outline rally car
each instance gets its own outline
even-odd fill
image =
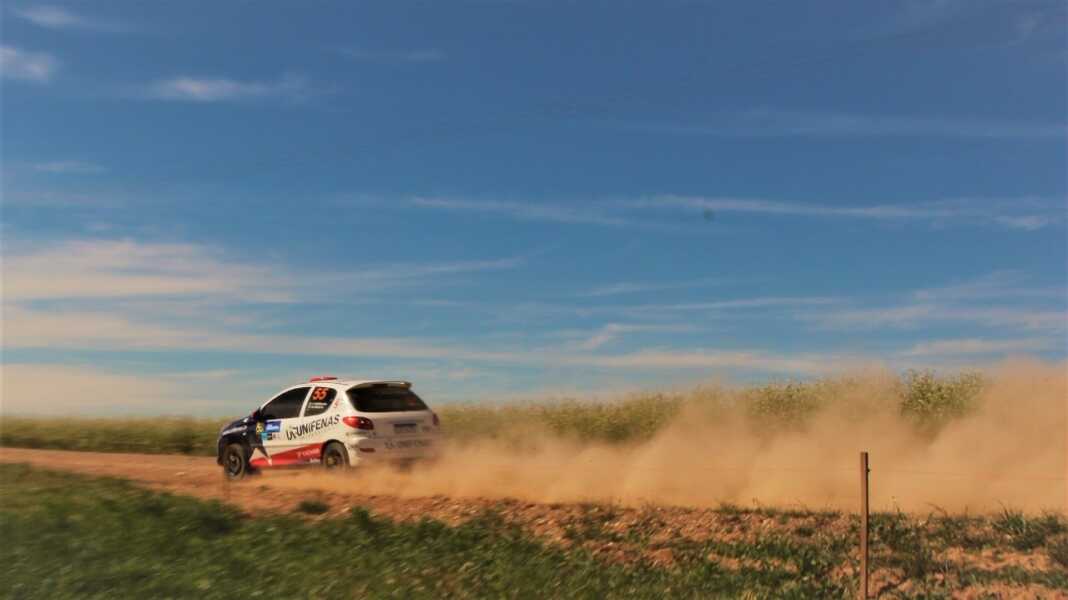
[[[284,390],[246,417],[231,422],[219,432],[217,459],[228,479],[239,479],[258,469],[285,466],[319,464],[327,468],[354,466],[365,461],[385,460],[405,463],[434,455],[440,431],[439,417],[411,390],[411,383],[404,381],[342,380],[329,376],[319,376]]]

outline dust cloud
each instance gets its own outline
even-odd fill
[[[890,373],[858,373],[849,391],[798,427],[774,430],[758,427],[735,406],[694,402],[684,405],[676,419],[646,442],[622,446],[560,438],[541,432],[523,436],[523,443],[488,441],[447,444],[439,461],[404,471],[382,467],[361,469],[343,477],[307,472],[277,485],[368,494],[505,498],[542,502],[612,502],[626,505],[657,504],[712,507],[723,503],[796,508],[856,510],[859,503],[859,450],[870,451],[872,510],[991,512],[1007,507],[1031,512],[1066,509],[1066,416],[1068,404],[1066,365],[1021,360],[1002,364],[986,373],[991,383],[982,392],[980,409],[970,416],[956,419],[936,432],[922,431],[901,415],[893,387],[896,380]]]

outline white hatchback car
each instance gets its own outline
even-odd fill
[[[381,460],[405,463],[432,456],[437,448],[440,431],[439,417],[411,390],[411,384],[405,381],[345,380],[322,376],[284,390],[248,416],[226,425],[218,436],[217,460],[229,479],[239,479],[258,468],[314,464],[334,468]]]

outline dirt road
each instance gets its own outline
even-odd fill
[[[706,540],[712,537],[738,540],[757,539],[776,530],[817,529],[845,531],[849,528],[848,516],[823,513],[800,514],[786,520],[759,513],[728,514],[711,509],[645,505],[634,507],[601,503],[542,503],[497,498],[393,495],[359,493],[364,477],[374,477],[377,473],[356,471],[334,475],[315,469],[267,471],[243,481],[228,484],[214,458],[171,455],[101,453],[11,448],[0,448],[0,462],[28,464],[44,468],[128,479],[151,489],[227,502],[250,514],[293,513],[300,501],[314,499],[331,507],[325,514],[308,518],[322,519],[346,515],[355,506],[363,507],[374,514],[401,521],[416,520],[427,517],[456,526],[491,509],[505,519],[544,540],[566,546],[570,545],[569,532],[588,526],[591,518],[610,521],[610,530],[624,532],[639,527],[658,539]],[[614,543],[589,540],[583,544],[613,560],[628,560],[643,552],[627,550]]]
[[[315,469],[267,471],[240,482],[230,483],[223,477],[221,469],[211,457],[175,455],[81,452],[11,448],[0,448],[0,462],[24,463],[43,468],[69,471],[98,476],[113,476],[131,480],[151,489],[223,501],[234,505],[251,514],[267,512],[290,514],[302,500],[314,499],[328,504],[331,508],[327,516],[346,513],[352,506],[363,506],[375,513],[402,520],[428,516],[452,523],[457,523],[477,514],[495,502],[467,499],[457,502],[441,497],[403,499],[386,495],[373,495],[356,493],[349,490],[358,486],[358,474],[327,475]]]
[[[25,463],[42,468],[129,479],[151,489],[227,502],[252,515],[268,513],[292,513],[301,501],[313,499],[327,504],[331,510],[315,519],[344,516],[355,506],[363,507],[375,514],[402,521],[430,518],[456,525],[494,509],[504,518],[543,539],[568,546],[567,532],[590,518],[591,513],[611,512],[616,526],[624,530],[636,524],[654,521],[666,536],[684,535],[693,539],[704,539],[724,529],[724,516],[711,509],[645,506],[640,508],[587,504],[549,504],[493,498],[430,496],[419,497],[360,493],[361,478],[376,475],[356,471],[334,475],[314,468],[268,471],[240,482],[228,484],[214,458],[176,455],[103,453],[12,448],[0,448],[0,462]],[[775,525],[772,518],[756,515],[730,517],[730,529],[751,530],[754,535]],[[799,519],[797,525],[802,527],[809,519]],[[812,525],[822,518],[814,515]]]

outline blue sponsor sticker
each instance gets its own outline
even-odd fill
[[[265,432],[269,433],[274,432],[279,432],[281,424],[277,419],[272,421],[268,421],[266,424]]]

